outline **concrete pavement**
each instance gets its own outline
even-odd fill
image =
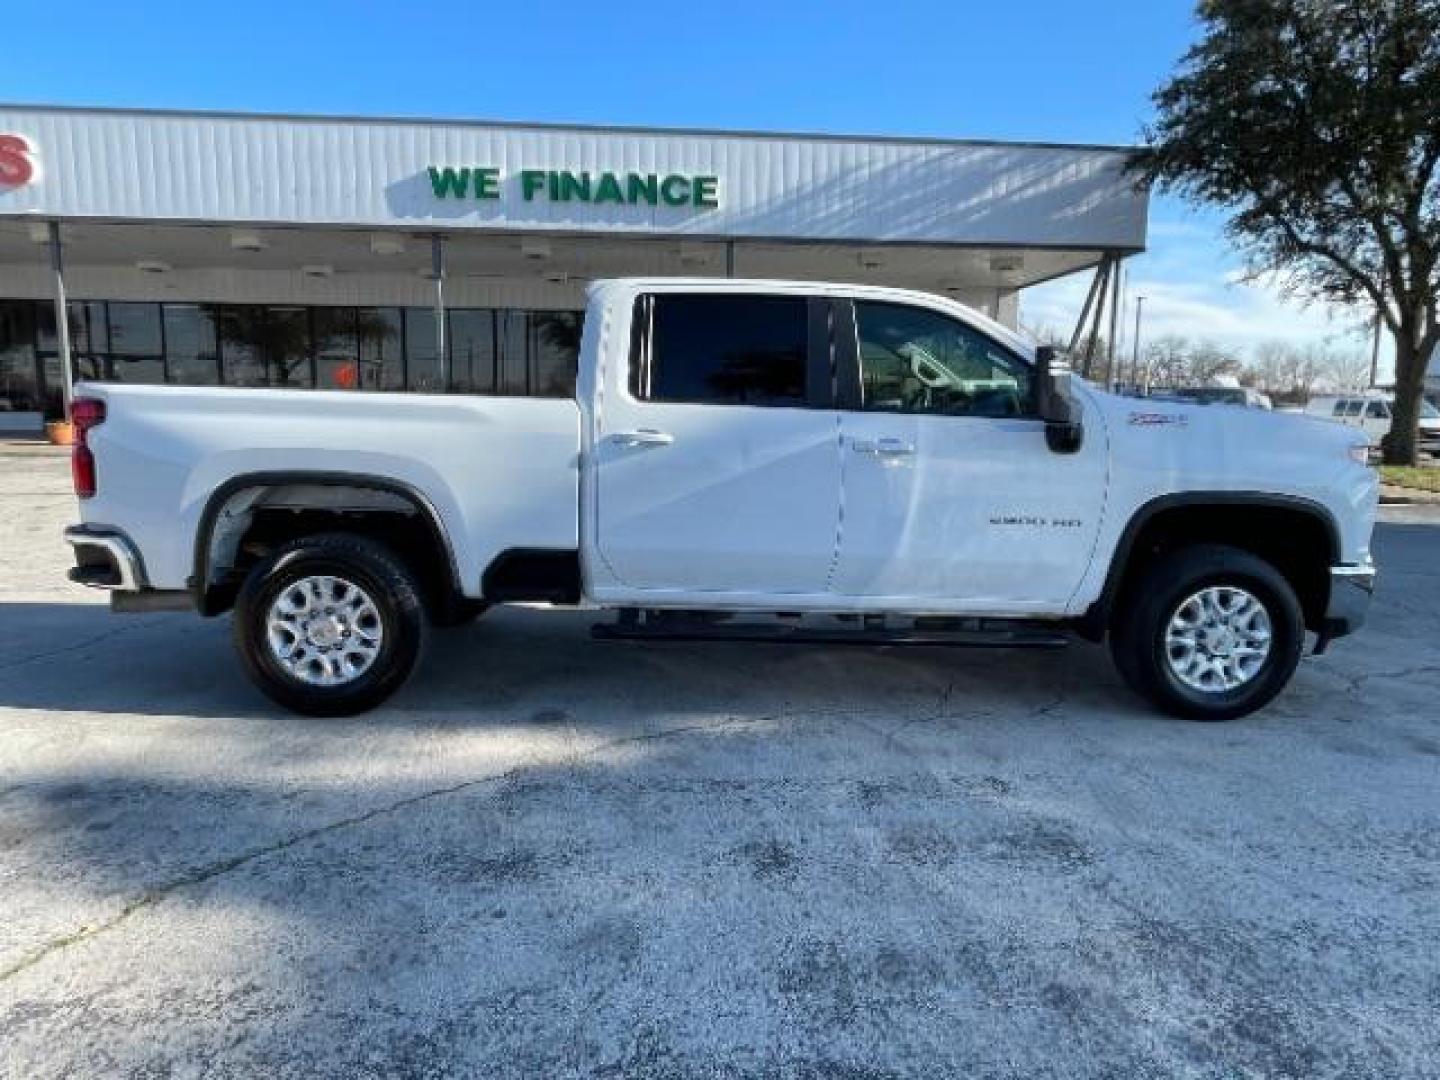
[[[65,579],[59,528],[74,514],[62,458],[0,458],[0,1076],[632,1076],[636,1077],[1435,1076],[1440,1062],[1440,528],[1423,508],[1398,509],[1377,542],[1384,575],[1371,627],[1304,666],[1293,688],[1262,715],[1219,726],[1158,717],[1123,691],[1102,650],[1081,645],[1056,654],[591,643],[586,616],[509,610],[437,639],[423,669],[390,707],[354,721],[316,721],[277,713],[242,680],[224,622],[169,615],[114,617]]]

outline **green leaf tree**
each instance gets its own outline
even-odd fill
[[[1197,201],[1217,204],[1230,213],[1228,229],[1257,271],[1276,272],[1293,289],[1312,298],[1373,307],[1395,339],[1396,374],[1395,421],[1383,447],[1386,463],[1413,465],[1426,362],[1440,343],[1440,176],[1440,0],[1202,0],[1197,9],[1203,37],[1182,59],[1178,72],[1153,95],[1158,115],[1133,166],[1147,179]]]

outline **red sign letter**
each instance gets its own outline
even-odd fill
[[[30,156],[30,148],[24,138],[14,135],[0,135],[0,186],[22,186],[30,182],[33,176],[34,168]]]

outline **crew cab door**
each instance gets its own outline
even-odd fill
[[[761,595],[823,593],[835,552],[840,476],[828,329],[829,302],[800,295],[655,291],[635,301],[628,365],[606,377],[595,423],[596,550],[614,585],[628,590]],[[613,598],[603,581],[596,595]]]
[[[832,589],[842,595],[897,598],[888,607],[1020,614],[1061,612],[1086,572],[1096,540],[1106,487],[1105,432],[1097,417],[1087,416],[1083,447],[1074,454],[1053,453],[1047,446],[1043,422],[1034,414],[1033,368],[1006,346],[944,310],[897,303],[859,300],[837,322],[837,356],[841,372],[844,519]]]

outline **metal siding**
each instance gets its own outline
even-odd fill
[[[1147,196],[1121,174],[1125,150],[994,144],[959,144],[513,127],[464,124],[168,115],[0,108],[0,131],[24,135],[35,145],[42,167],[38,182],[0,192],[0,213],[111,219],[355,225],[455,230],[485,228],[872,242],[913,242],[1138,249],[1144,246]],[[523,168],[719,175],[721,206],[715,210],[520,200],[518,171]],[[430,164],[501,167],[503,199],[493,202],[435,200],[424,170]]]

